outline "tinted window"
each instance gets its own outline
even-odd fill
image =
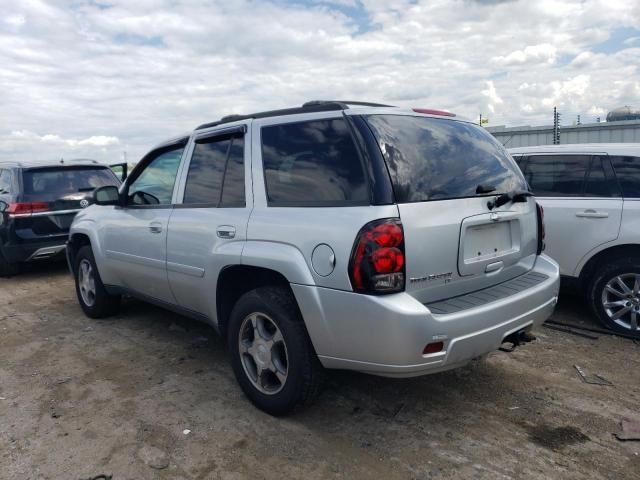
[[[159,155],[148,164],[137,178],[129,187],[129,191],[130,203],[137,205],[160,204],[171,204],[173,190],[178,167],[182,156],[183,147],[163,153]]]
[[[199,141],[196,143],[190,164],[186,183],[183,203],[202,204],[207,204],[224,207],[245,207],[244,172],[244,137],[237,137],[216,138]]]
[[[111,170],[107,168],[65,167],[55,167],[51,168],[41,168],[23,171],[24,197],[25,201],[39,201],[52,202],[80,192],[90,192],[99,187],[111,185],[116,185],[120,183]]]
[[[404,203],[475,196],[477,185],[493,186],[496,190],[491,194],[527,189],[526,185],[518,168],[501,144],[485,130],[472,124],[456,121],[423,117],[388,115],[374,115],[365,117],[376,137],[385,159],[391,176],[397,202]]]
[[[262,154],[268,200],[269,204],[312,205],[355,203],[363,204],[369,201],[365,177],[361,162],[346,121],[341,119],[321,120],[262,127]]]
[[[607,178],[604,167],[602,158],[598,157],[594,157],[592,161],[591,167],[585,183],[584,196],[607,197],[612,195],[610,184]]]
[[[623,196],[629,198],[640,198],[640,157],[624,156],[609,156],[615,170],[616,176],[621,187],[622,188]]]
[[[0,169],[0,195],[10,193],[11,189],[11,171],[4,169]]]
[[[550,155],[528,156],[523,168],[524,175],[536,196],[573,196],[582,195],[587,171],[589,166],[590,156],[584,155],[562,155],[558,156]]]

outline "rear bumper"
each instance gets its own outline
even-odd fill
[[[62,255],[65,248],[66,237],[62,236],[59,238],[26,242],[15,244],[6,244],[2,246],[2,254],[8,261],[14,263],[35,261],[48,259]]]
[[[559,285],[559,269],[554,261],[544,255],[537,258],[533,271],[548,277],[534,286],[501,299],[449,314],[436,314],[407,293],[382,296],[371,296],[311,286],[292,285],[314,347],[323,365],[328,368],[348,369],[386,376],[408,377],[443,371],[461,366],[498,348],[507,336],[520,330],[538,326],[551,315],[556,305]],[[435,341],[444,341],[444,351],[428,355],[422,354],[425,345]]]

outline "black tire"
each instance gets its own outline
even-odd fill
[[[322,383],[323,371],[310,340],[297,305],[290,291],[283,287],[261,287],[243,294],[232,309],[228,330],[228,342],[234,374],[244,393],[256,407],[271,415],[278,416],[286,415],[298,407],[309,405],[318,395]],[[258,388],[247,372],[247,362],[256,364],[248,353],[240,354],[240,335],[242,326],[244,332],[252,332],[250,327],[246,322],[255,314],[262,315],[280,330],[286,353],[286,377],[283,383],[274,378],[276,386],[280,383],[280,390],[274,393],[265,393]],[[274,353],[270,352],[269,356],[272,367]],[[266,377],[273,374],[265,369]]]
[[[87,245],[80,248],[75,257],[74,262],[74,275],[77,297],[80,305],[85,314],[91,318],[103,318],[115,314],[119,311],[121,300],[121,295],[111,295],[106,291],[99,274],[95,261],[91,247]],[[95,289],[92,302],[84,298],[81,289],[80,281],[79,277],[81,276],[80,270],[84,262],[88,262],[91,268]]]
[[[19,263],[8,262],[0,250],[0,277],[9,277],[17,275],[19,272]]]
[[[605,286],[619,276],[632,291],[634,284],[633,278],[627,275],[640,275],[640,257],[633,257],[618,258],[600,266],[595,272],[588,283],[587,294],[587,299],[594,314],[604,326],[611,330],[629,335],[634,335],[640,338],[640,295],[631,293],[629,298],[608,292],[605,294]],[[636,321],[638,325],[635,332],[631,329],[632,323],[630,313],[623,315],[618,321],[628,326],[621,325],[611,318],[604,305],[603,294],[608,297],[608,302],[617,301],[624,302],[624,306],[609,308],[609,312],[615,314],[623,308],[630,307],[636,311]],[[618,284],[617,292],[624,293],[624,288]]]

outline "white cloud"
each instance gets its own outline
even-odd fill
[[[350,98],[451,110],[470,118],[491,112],[491,124],[550,124],[552,107],[589,117],[594,112],[640,102],[640,49],[635,41],[620,42],[619,52],[603,53],[595,47],[609,38],[616,28],[640,26],[640,3],[635,0],[578,0],[482,2],[474,0],[318,0],[306,6],[300,2],[231,0],[202,2],[194,0],[110,0],[108,9],[88,0],[69,2],[26,0],[5,7],[0,25],[0,159],[29,155],[44,158],[72,154],[106,159],[120,158],[126,149],[131,160],[138,158],[159,141],[230,113],[241,113],[297,105],[314,98]],[[356,9],[359,16],[350,19],[345,12]],[[34,132],[19,138],[12,132]]]
[[[488,88],[486,90],[482,90],[482,94],[488,98],[489,102],[487,105],[488,109],[493,113],[495,112],[495,106],[504,103],[503,99],[498,95],[493,81],[486,82]]]
[[[551,44],[545,43],[546,44],[533,45],[525,47],[523,50],[517,50],[512,52],[505,56],[498,56],[491,59],[493,63],[499,66],[507,66],[528,64],[532,65],[540,63],[554,64],[557,54],[557,48]]]
[[[123,153],[119,150],[122,144],[117,137],[111,136],[98,135],[85,138],[65,138],[57,134],[50,133],[42,135],[26,130],[15,130],[6,135],[0,135],[0,156],[14,152],[31,152],[35,159],[41,159],[48,160],[60,158],[75,158],[96,157],[116,161],[122,157]],[[24,153],[17,158],[24,159]]]

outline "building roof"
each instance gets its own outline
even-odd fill
[[[550,145],[545,145],[511,148],[507,150],[512,154],[535,153],[602,153],[614,155],[629,155],[640,156],[640,143],[586,143],[584,144],[572,144]]]

